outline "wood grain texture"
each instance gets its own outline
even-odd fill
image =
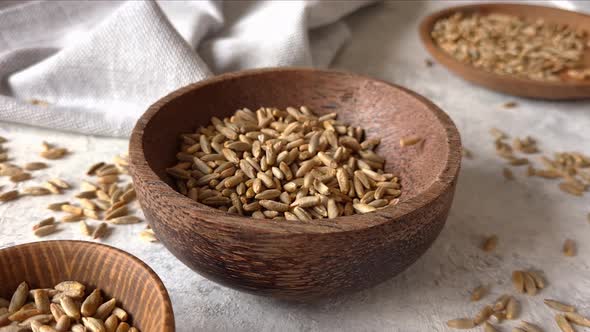
[[[479,85],[507,94],[525,97],[556,100],[569,99],[578,99],[590,97],[590,80],[575,80],[564,74],[562,82],[555,82],[539,81],[507,75],[498,75],[461,62],[445,52],[437,46],[430,34],[436,21],[449,16],[456,12],[471,13],[477,12],[483,15],[491,13],[498,13],[512,15],[533,20],[541,18],[548,22],[563,24],[590,32],[590,16],[576,12],[550,7],[521,4],[505,4],[499,3],[489,4],[476,4],[452,7],[436,12],[426,17],[421,23],[419,29],[420,37],[425,47],[432,57],[451,71],[466,80]],[[584,67],[590,67],[590,51],[586,50],[583,60]]]
[[[72,280],[81,282],[87,286],[87,290],[98,288],[103,292],[105,298],[115,297],[118,302],[130,315],[131,322],[143,332],[171,332],[175,330],[174,318],[171,303],[166,290],[158,276],[144,263],[134,256],[115,248],[93,242],[59,240],[29,243],[0,250],[0,296],[9,300],[19,283],[26,281],[31,288],[52,288],[61,281]]]
[[[158,101],[140,118],[132,135],[130,145],[131,173],[146,217],[165,246],[185,264],[207,277],[225,285],[256,294],[294,300],[309,300],[370,287],[402,271],[422,255],[435,239],[443,227],[452,201],[461,158],[460,135],[447,115],[426,99],[406,89],[366,77],[342,72],[290,68],[255,70],[226,74],[182,88]],[[387,159],[386,171],[401,175],[403,191],[399,205],[370,214],[341,217],[329,220],[312,220],[308,222],[259,220],[228,214],[193,201],[175,191],[164,169],[175,163],[179,134],[193,131],[199,126],[208,123],[212,116],[225,117],[244,106],[254,110],[261,106],[286,107],[293,105],[306,105],[319,114],[338,112],[340,119],[353,125],[365,127],[368,136],[381,136],[382,142],[377,151]],[[399,138],[418,135],[426,140],[422,146],[400,148]]]

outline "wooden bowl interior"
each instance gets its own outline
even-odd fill
[[[540,6],[523,4],[513,4],[491,3],[487,4],[483,3],[456,7],[446,10],[444,15],[438,15],[438,19],[448,16],[453,13],[460,11],[464,13],[479,13],[483,15],[487,15],[495,13],[516,16],[529,20],[543,19],[547,22],[552,22],[586,30],[590,30],[590,22],[588,22],[588,16],[586,15],[553,7]]]
[[[25,244],[0,250],[0,297],[10,300],[13,293],[22,281],[26,281],[31,288],[51,288],[61,281],[74,280],[81,282],[87,286],[87,290],[98,288],[102,290],[105,298],[115,297],[120,305],[130,314],[130,319],[135,326],[144,332],[174,331],[174,322],[171,304],[164,286],[152,270],[137,258],[115,248],[89,242],[75,241],[47,241]]]
[[[530,5],[512,4],[483,4],[481,5],[466,6],[464,13],[473,13],[478,12],[483,15],[488,15],[494,13],[517,16],[529,20],[545,19],[545,21],[569,26],[578,29],[586,31],[590,35],[590,16],[575,12],[548,7]],[[584,67],[590,67],[590,50],[587,49],[584,54],[583,63]],[[577,81],[566,75],[561,76],[566,81],[574,83],[583,83],[578,80]],[[436,18],[439,19],[448,15]]]
[[[152,106],[161,108],[146,125],[143,135],[143,151],[148,165],[160,178],[173,187],[173,181],[165,172],[165,168],[175,164],[179,143],[178,137],[182,133],[193,133],[199,126],[209,124],[211,116],[223,117],[231,115],[235,110],[246,107],[254,111],[261,106],[284,108],[288,106],[306,105],[319,114],[338,112],[338,119],[364,128],[368,137],[379,137],[383,140],[377,151],[386,158],[386,170],[400,176],[403,188],[402,201],[410,200],[426,190],[438,177],[446,166],[449,152],[447,133],[436,113],[427,108],[436,107],[425,99],[406,90],[386,83],[345,73],[299,70],[263,71],[216,81],[194,88],[188,87],[169,102]],[[425,139],[424,144],[403,148],[398,144],[401,137],[418,136]]]

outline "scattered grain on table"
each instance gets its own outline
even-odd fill
[[[563,302],[551,299],[544,299],[544,303],[549,307],[556,310],[563,312],[575,312],[576,310],[574,306],[564,303]]]
[[[495,250],[497,246],[498,242],[498,236],[496,235],[491,235],[487,237],[486,237],[482,243],[481,245],[481,249],[486,252],[491,252]]]
[[[576,243],[571,239],[566,239],[564,242],[563,246],[562,251],[565,256],[572,257],[576,255]]]
[[[471,150],[465,147],[463,147],[462,152],[462,156],[467,159],[473,159],[473,154]]]
[[[507,102],[503,104],[503,108],[507,109],[514,108],[518,106],[518,103],[517,103],[513,101],[509,101],[511,102]]]
[[[480,285],[473,289],[471,292],[470,298],[472,302],[478,301],[482,299],[487,293],[488,291],[487,287]]]
[[[505,179],[511,181],[512,181],[516,178],[515,177],[512,171],[508,168],[503,168],[503,172],[502,173]]]

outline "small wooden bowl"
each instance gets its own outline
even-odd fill
[[[464,63],[456,59],[439,48],[431,36],[431,32],[436,22],[457,12],[461,12],[467,14],[476,12],[484,15],[492,13],[497,13],[511,15],[533,20],[541,18],[548,22],[563,24],[590,32],[590,16],[581,13],[550,7],[522,4],[496,3],[482,3],[451,7],[434,13],[424,18],[419,27],[419,33],[424,46],[434,59],[462,78],[473,83],[507,94],[525,97],[554,100],[590,98],[590,80],[576,80],[568,77],[564,74],[561,81],[554,82],[533,80],[509,75],[501,75],[489,72]],[[590,51],[586,50],[583,60],[583,66],[586,68],[590,67]]]
[[[427,250],[443,227],[452,201],[461,158],[460,137],[451,119],[431,102],[409,90],[367,77],[341,72],[306,69],[282,68],[245,71],[221,75],[177,90],[152,105],[137,123],[130,141],[131,173],[146,217],[165,246],[184,263],[208,278],[231,287],[256,294],[294,300],[308,300],[361,289],[374,285],[404,270]],[[166,175],[165,168],[175,164],[179,133],[193,132],[198,126],[208,124],[212,116],[224,117],[245,106],[254,110],[261,106],[286,107],[293,105],[306,105],[319,114],[338,112],[338,118],[352,125],[364,127],[369,137],[382,137],[382,142],[377,151],[387,159],[385,170],[401,176],[403,191],[399,204],[373,213],[306,222],[259,220],[229,214],[198,203],[180,194],[174,189],[173,180]],[[415,135],[425,138],[424,144],[403,148],[399,144],[400,138]]]
[[[6,248],[0,250],[0,297],[10,300],[13,293],[22,281],[26,281],[31,288],[51,288],[61,281],[72,280],[79,281],[91,289],[98,288],[108,297],[114,297],[130,315],[133,325],[143,332],[175,332],[174,316],[168,293],[156,273],[135,256],[115,248],[101,244],[81,241],[60,240],[29,243]]]

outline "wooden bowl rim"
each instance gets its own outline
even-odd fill
[[[499,75],[464,63],[456,59],[439,48],[430,35],[435,22],[456,12],[475,12],[484,9],[492,11],[497,8],[504,7],[537,8],[543,10],[557,11],[569,15],[573,15],[582,17],[587,20],[590,20],[590,15],[582,13],[554,7],[538,5],[534,5],[518,3],[481,3],[477,4],[473,4],[454,6],[445,8],[430,14],[423,19],[419,26],[419,33],[421,41],[431,56],[447,67],[445,61],[451,62],[458,66],[462,67],[469,72],[469,76],[477,75],[486,80],[501,80],[505,82],[515,82],[537,88],[580,87],[590,87],[590,81],[566,81],[562,82],[540,81],[509,75]],[[454,73],[461,77],[467,76],[465,75]]]
[[[276,68],[250,69],[222,74],[180,88],[163,97],[150,106],[137,122],[132,132],[129,145],[131,169],[131,174],[142,179],[141,183],[161,183],[166,191],[161,197],[180,199],[183,208],[190,208],[198,211],[200,221],[232,228],[238,227],[244,231],[251,231],[255,233],[278,234],[288,235],[295,233],[305,234],[326,233],[331,233],[362,230],[390,222],[395,222],[431,203],[451,188],[457,176],[461,161],[461,144],[459,132],[448,115],[426,98],[406,88],[381,80],[345,71],[295,67],[278,67]],[[448,151],[444,166],[434,182],[426,189],[410,199],[401,201],[397,205],[366,214],[358,214],[333,218],[328,222],[322,219],[314,219],[307,222],[283,220],[279,222],[272,220],[261,220],[257,222],[252,222],[253,218],[238,216],[196,202],[181,194],[158,177],[146,160],[143,148],[143,136],[144,130],[150,121],[164,106],[174,99],[192,91],[226,80],[233,80],[248,76],[263,75],[272,72],[278,73],[303,72],[319,74],[335,74],[349,76],[379,84],[383,84],[405,94],[406,98],[412,98],[425,105],[425,108],[433,114],[445,132]],[[132,165],[141,165],[147,172],[138,173]]]
[[[144,262],[133,254],[109,245],[89,241],[75,240],[48,240],[44,241],[40,241],[30,242],[2,248],[0,248],[0,252],[4,252],[10,250],[16,250],[20,248],[26,248],[39,247],[44,245],[49,246],[57,245],[59,243],[70,245],[74,248],[86,246],[89,247],[102,247],[107,250],[111,250],[119,254],[123,257],[139,265],[142,269],[146,270],[149,275],[156,283],[157,292],[163,296],[165,304],[163,308],[164,311],[162,317],[165,322],[164,326],[167,328],[163,331],[175,331],[175,320],[171,301],[166,288],[157,273]]]

